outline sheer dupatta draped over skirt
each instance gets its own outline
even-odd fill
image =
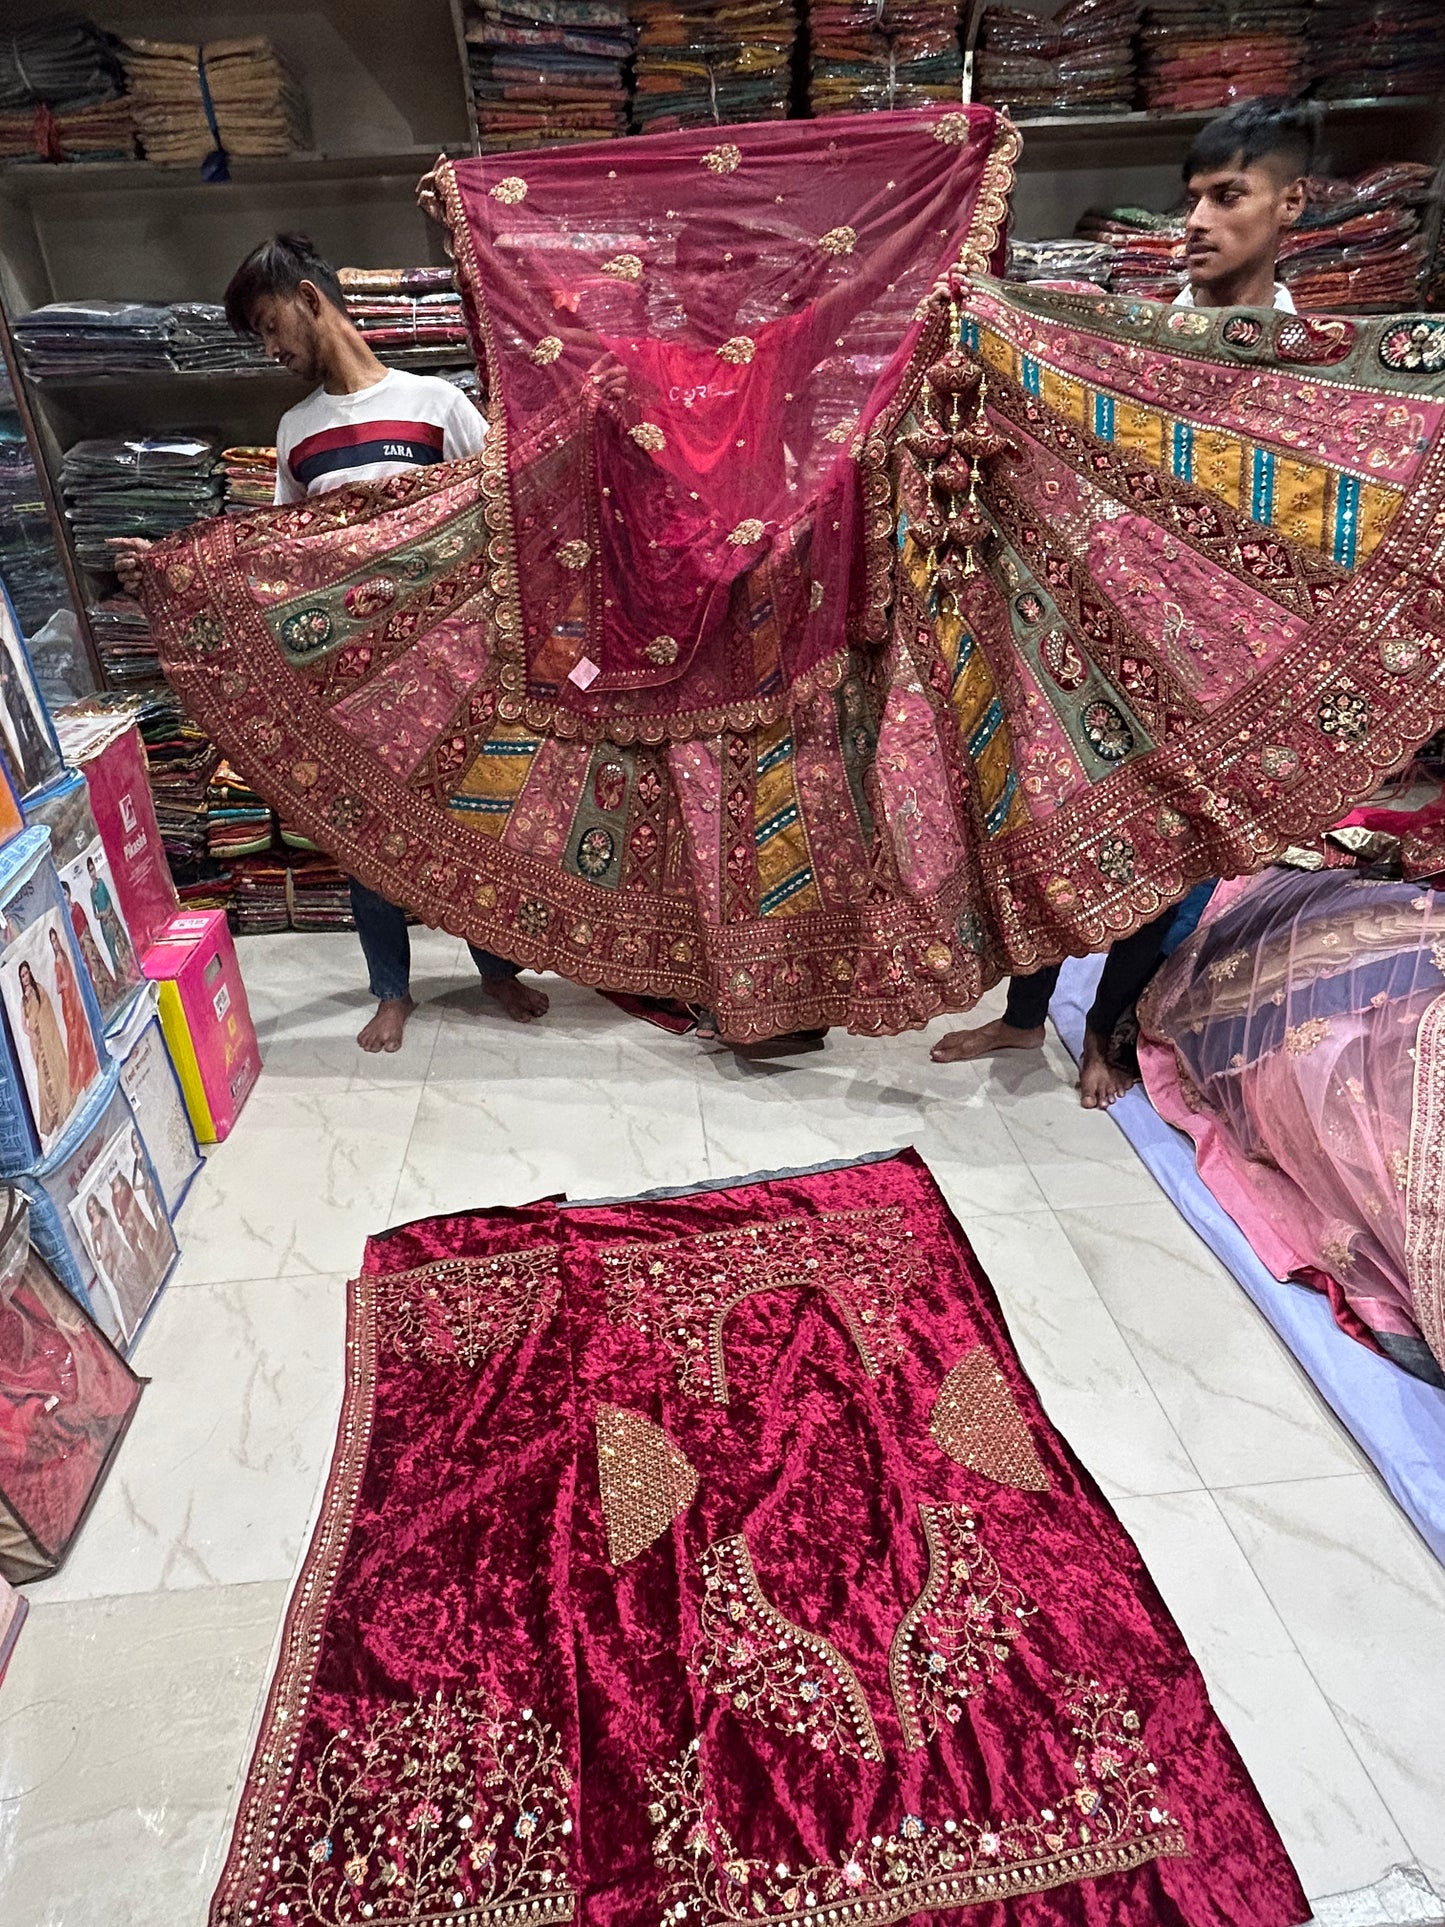
[[[1107,945],[1208,874],[1243,874],[1335,818],[1444,718],[1445,318],[1335,319],[1041,293],[996,282],[1018,134],[986,108],[755,126],[441,165],[447,219],[495,424],[484,455],[281,509],[201,525],[153,551],[146,597],[167,672],[191,711],[281,813],[375,890],[493,951],[594,985],[705,1002],[737,1039],[827,1023],[891,1033],[968,1006],[1002,973]],[[954,300],[930,293],[951,268]]]

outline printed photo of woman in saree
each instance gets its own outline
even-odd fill
[[[178,1252],[169,1221],[158,1202],[137,1132],[129,1122],[111,1136],[88,1169],[69,1208],[89,1256],[117,1307],[126,1340],[134,1335]]]
[[[79,984],[66,942],[59,910],[51,908],[14,936],[0,957],[0,989],[42,1152],[51,1149],[99,1074],[99,1064]]]

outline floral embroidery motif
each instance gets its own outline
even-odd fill
[[[1084,734],[1094,752],[1103,760],[1114,763],[1124,760],[1134,748],[1134,737],[1118,708],[1108,700],[1100,699],[1085,706],[1081,719]]]
[[[747,518],[740,522],[729,534],[727,538],[728,545],[737,547],[752,545],[761,540],[765,531],[765,522],[756,518]]]
[[[1319,729],[1326,735],[1348,742],[1358,742],[1366,735],[1369,726],[1370,706],[1366,697],[1355,691],[1336,689],[1325,694],[1321,699],[1318,712]]]
[[[332,619],[325,609],[313,605],[284,618],[280,625],[280,640],[293,655],[306,655],[324,646],[329,640],[333,631]]]
[[[560,338],[553,336],[541,338],[530,352],[529,358],[535,365],[546,366],[556,362],[563,353],[563,344]]]
[[[1052,1481],[1038,1454],[1028,1425],[993,1355],[981,1344],[973,1349],[945,1375],[930,1416],[930,1434],[943,1452],[956,1461],[997,1483],[1029,1491],[1049,1491]]]
[[[741,151],[735,144],[725,143],[709,150],[702,156],[700,164],[716,174],[727,175],[735,172],[741,163]]]
[[[782,1219],[675,1240],[623,1243],[603,1248],[602,1259],[608,1282],[608,1313],[613,1322],[629,1324],[673,1355],[681,1390],[726,1406],[729,1396],[722,1334],[727,1316],[743,1299],[773,1290],[802,1289],[823,1293],[840,1314],[869,1377],[876,1377],[901,1354],[896,1328],[899,1303],[917,1283],[917,1261],[901,1207],[887,1207]]]
[[[857,237],[856,230],[845,224],[831,230],[820,238],[818,245],[823,252],[835,257],[851,255],[856,247]]]
[[[640,280],[643,272],[643,264],[640,258],[633,254],[624,253],[614,257],[601,265],[601,272],[621,281],[636,282]]]
[[[751,363],[756,351],[754,342],[750,337],[741,335],[729,339],[718,348],[717,352],[720,358],[733,365],[743,365]]]
[[[486,1258],[444,1260],[405,1272],[386,1275],[376,1279],[377,1306],[396,1356],[475,1369],[495,1352],[514,1344],[530,1329],[538,1328],[552,1310],[558,1278],[555,1246],[541,1246]]]
[[[943,115],[933,128],[933,137],[943,145],[966,146],[971,137],[969,117],[963,113],[955,112]]]
[[[638,446],[651,453],[660,453],[666,448],[666,437],[664,432],[658,425],[648,422],[640,422],[627,431],[630,437]]]
[[[661,666],[668,666],[676,662],[679,654],[679,646],[675,638],[668,636],[659,636],[646,646],[642,652],[650,661]]]
[[[593,826],[584,832],[579,841],[577,851],[577,868],[588,880],[595,880],[605,874],[613,862],[615,853],[615,840],[611,832],[602,826]]]
[[[225,627],[218,617],[203,613],[192,618],[183,633],[182,640],[184,646],[200,654],[207,654],[218,650],[225,641]]]
[[[1242,349],[1248,349],[1258,345],[1263,333],[1263,324],[1256,316],[1245,314],[1232,314],[1223,322],[1221,329],[1221,339],[1230,346]]]
[[[592,551],[589,543],[581,539],[568,540],[560,545],[557,551],[557,558],[561,566],[571,572],[576,572],[586,568],[591,559]]]
[[[1111,880],[1123,884],[1129,883],[1135,875],[1136,855],[1134,844],[1123,836],[1105,837],[1100,843],[1096,856],[1096,863],[1102,874]]]
[[[1306,1020],[1297,1025],[1286,1028],[1284,1035],[1285,1050],[1292,1055],[1302,1055],[1313,1051],[1330,1032],[1330,1021],[1323,1017],[1314,1017]]]
[[[735,1535],[714,1543],[703,1557],[704,1595],[701,1611],[702,1630],[691,1659],[696,1676],[740,1713],[750,1713],[767,1725],[805,1737],[812,1748],[881,1762],[882,1748],[864,1692],[851,1666],[827,1639],[792,1622],[770,1605],[759,1584],[744,1537]]]
[[[1387,328],[1379,341],[1379,359],[1385,367],[1398,372],[1435,373],[1445,370],[1445,321],[1413,318],[1398,325]]]
[[[1061,1708],[1078,1743],[1073,1762],[1075,1785],[1029,1819],[982,1824],[968,1818],[935,1821],[906,1812],[892,1832],[859,1839],[832,1863],[798,1863],[743,1855],[717,1814],[704,1779],[698,1742],[649,1780],[654,1857],[668,1884],[664,1898],[674,1919],[699,1927],[765,1922],[770,1927],[887,1927],[918,1913],[1006,1900],[1189,1853],[1187,1837],[1175,1816],[1157,1801],[1157,1771],[1140,1736],[1140,1722],[1122,1692],[1109,1693],[1094,1680],[1066,1680]]]
[[[889,1679],[908,1752],[920,1751],[944,1723],[956,1724],[964,1710],[964,1703],[992,1682],[1036,1609],[1019,1589],[1003,1579],[993,1558],[977,1539],[976,1522],[966,1506],[920,1503],[919,1511],[929,1555],[929,1573],[922,1592],[899,1624],[889,1653]]]
[[[510,206],[520,203],[527,196],[528,186],[523,178],[509,175],[490,188],[490,197],[505,205]]]
[[[490,1692],[448,1695],[440,1690],[428,1700],[386,1706],[363,1726],[340,1728],[300,1773],[280,1820],[267,1890],[268,1920],[295,1919],[346,1927],[363,1922],[457,1919],[470,1923],[519,1922],[535,1927],[572,1920],[577,1898],[570,1879],[570,1793],[574,1776],[562,1760],[558,1736],[527,1707],[518,1714]]]
[[[664,1430],[629,1408],[600,1404],[596,1416],[596,1437],[602,1508],[607,1534],[609,1560],[618,1567],[628,1562],[650,1546],[692,1502],[698,1487],[698,1472]]]

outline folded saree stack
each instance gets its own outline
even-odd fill
[[[133,39],[122,45],[121,54],[143,154],[148,160],[171,165],[201,165],[217,152],[238,159],[281,158],[308,147],[309,127],[304,97],[293,75],[269,39],[254,37],[197,43]]]
[[[248,785],[228,761],[222,759],[211,773],[206,793],[208,855],[220,862],[229,864],[239,857],[253,855],[270,850],[274,839],[275,817],[264,799]]]
[[[1309,32],[1308,59],[1310,77],[1322,98],[1368,98],[1430,95],[1445,88],[1445,10],[1437,0],[1314,0]]]
[[[350,897],[350,882],[344,872],[326,856],[314,855],[290,863],[286,878],[288,925],[297,931],[348,930],[354,927]]]
[[[0,575],[8,589],[23,631],[29,636],[35,632],[68,597],[32,451],[13,405],[13,395],[5,368],[0,365]]]
[[[218,372],[267,366],[266,359],[257,345],[231,330],[220,305],[204,303],[157,304],[120,301],[78,300],[49,303],[18,318],[14,335],[29,372],[36,379],[123,374]]]
[[[1083,240],[1076,237],[1033,241],[1011,240],[1005,277],[1012,282],[1044,284],[1053,287],[1108,288],[1118,257],[1115,249],[1106,242]]]
[[[224,906],[232,929],[237,935],[262,935],[279,933],[290,928],[287,893],[288,868],[278,856],[248,856],[229,865],[230,891]]]
[[[1139,23],[1139,0],[1072,0],[1050,18],[1017,6],[989,6],[983,17],[975,69],[978,99],[1010,108],[1014,114],[1046,115],[1073,112],[1126,112],[1133,108],[1136,84],[1135,37]]]
[[[1297,228],[1283,236],[1279,272],[1300,308],[1321,312],[1395,312],[1418,306],[1426,264],[1426,219],[1433,190],[1433,169],[1422,163],[1402,162],[1378,168],[1351,180],[1312,178],[1306,211]]]
[[[1309,0],[1148,0],[1139,37],[1142,105],[1152,110],[1203,111],[1225,107],[1239,100],[1294,94],[1305,75],[1305,33],[1309,17]]]
[[[908,107],[955,101],[960,97],[962,67],[957,0],[809,0],[807,14],[811,45],[809,100],[813,115]]]
[[[107,543],[111,537],[134,535],[155,539],[222,511],[223,478],[211,440],[181,435],[149,438],[94,438],[75,443],[62,458],[60,477],[67,518],[73,528],[76,557],[84,568],[102,574],[113,571],[114,557]]]
[[[52,162],[132,159],[135,151],[135,128],[130,103],[124,98],[125,78],[112,39],[88,19],[69,16],[26,25],[0,39],[0,159]]]
[[[486,152],[520,149],[556,142],[605,138],[627,132],[629,90],[626,69],[635,41],[624,0],[484,0],[468,9],[465,37],[481,147]]]
[[[223,450],[220,457],[225,475],[225,509],[228,514],[245,514],[256,508],[270,506],[274,501],[277,476],[277,455],[274,446],[234,445]]]
[[[350,317],[371,348],[384,359],[397,352],[411,349],[465,346],[467,335],[464,313],[451,270],[442,266],[384,269],[342,269],[338,272]]]
[[[1180,216],[1133,207],[1123,207],[1107,210],[1089,210],[1078,220],[1076,238],[1109,248],[1114,258],[1108,285],[1113,292],[1171,301],[1188,279],[1183,257],[1183,228]]]
[[[781,119],[787,114],[798,21],[791,0],[644,0],[629,0],[629,13],[637,34],[633,117],[639,131],[662,131],[719,124]]]
[[[121,688],[131,685],[159,681],[161,673],[157,653],[144,610],[134,596],[115,594],[89,606],[87,612],[92,633],[109,686]]]

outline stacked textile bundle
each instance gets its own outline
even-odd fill
[[[251,513],[255,508],[270,506],[274,501],[277,476],[277,455],[274,447],[236,445],[222,450],[221,457],[225,478],[225,510],[228,515]]]
[[[66,605],[67,591],[32,455],[18,416],[13,413],[9,385],[0,366],[0,577],[9,591],[20,624],[26,635],[33,635],[57,609]]]
[[[1139,37],[1142,103],[1151,110],[1199,111],[1225,107],[1238,100],[1295,93],[1303,78],[1310,0],[1148,0]]]
[[[1108,247],[1115,257],[1108,284],[1113,292],[1169,301],[1185,286],[1182,219],[1176,213],[1161,214],[1135,207],[1123,207],[1110,210],[1088,210],[1076,225],[1076,238]]]
[[[179,887],[215,877],[215,866],[207,857],[207,786],[220,755],[211,741],[185,714],[175,693],[163,684],[135,701],[158,823],[169,866]]]
[[[354,928],[350,899],[349,878],[327,857],[318,855],[293,865],[288,874],[288,904],[291,929],[299,930],[342,930]]]
[[[415,267],[388,269],[340,269],[339,276],[351,319],[373,350],[385,358],[387,352],[430,347],[465,347],[468,338],[463,307],[450,267]]]
[[[1041,283],[1056,286],[1066,284],[1107,288],[1117,260],[1115,249],[1103,241],[1086,241],[1075,237],[1035,241],[1013,240],[1009,246],[1006,277],[1009,281]]]
[[[637,31],[633,116],[640,131],[653,131],[786,117],[798,21],[789,0],[658,0],[631,0],[629,11]]]
[[[161,680],[158,657],[144,611],[138,601],[128,595],[117,594],[90,606],[88,610],[89,622],[108,684],[115,687]]]
[[[1139,0],[1072,0],[1050,19],[1016,6],[990,6],[983,18],[977,60],[977,97],[982,101],[1010,107],[1017,114],[1035,114],[1128,112],[1133,106],[1136,82],[1135,37],[1139,22]]]
[[[250,857],[233,865],[230,871],[231,890],[225,905],[231,930],[238,935],[259,935],[283,932],[290,927],[287,886],[288,870],[279,858],[267,855]]]
[[[470,11],[466,31],[470,77],[483,151],[495,152],[556,142],[620,136],[628,131],[627,63],[632,56],[634,37],[623,0],[484,0]]]
[[[38,380],[85,376],[213,372],[269,366],[258,344],[235,335],[226,322],[223,308],[212,304],[184,303],[165,305],[135,302],[81,300],[54,302],[28,312],[16,322],[14,332],[29,373]]]
[[[0,159],[63,161],[131,159],[135,150],[134,121],[124,94],[124,74],[108,36],[88,20],[72,15],[23,27],[0,40]]]
[[[1297,228],[1282,238],[1280,276],[1290,289],[1298,307],[1317,312],[1394,312],[1419,306],[1427,266],[1424,218],[1431,197],[1432,169],[1423,163],[1402,162],[1380,167],[1352,180],[1312,178],[1306,210]]]
[[[814,115],[925,105],[959,100],[962,69],[957,0],[811,0],[808,12],[812,52],[808,99]]]
[[[222,477],[212,442],[196,436],[147,438],[102,438],[79,441],[66,452],[61,464],[61,483],[78,559],[84,568],[103,574],[114,568],[108,538],[125,535],[160,537],[222,510]]]
[[[1445,9],[1438,0],[1314,0],[1308,43],[1309,76],[1324,98],[1369,98],[1400,95],[1425,95],[1445,89]]]
[[[293,76],[271,42],[263,38],[217,40],[203,45],[136,39],[123,44],[121,53],[142,150],[148,160],[175,165],[199,165],[219,150],[233,158],[279,158],[305,148],[310,140],[305,103]]]
[[[270,850],[274,838],[275,818],[263,798],[249,786],[228,761],[222,760],[211,773],[206,793],[208,855],[222,864],[231,864],[239,857],[256,855]]]

